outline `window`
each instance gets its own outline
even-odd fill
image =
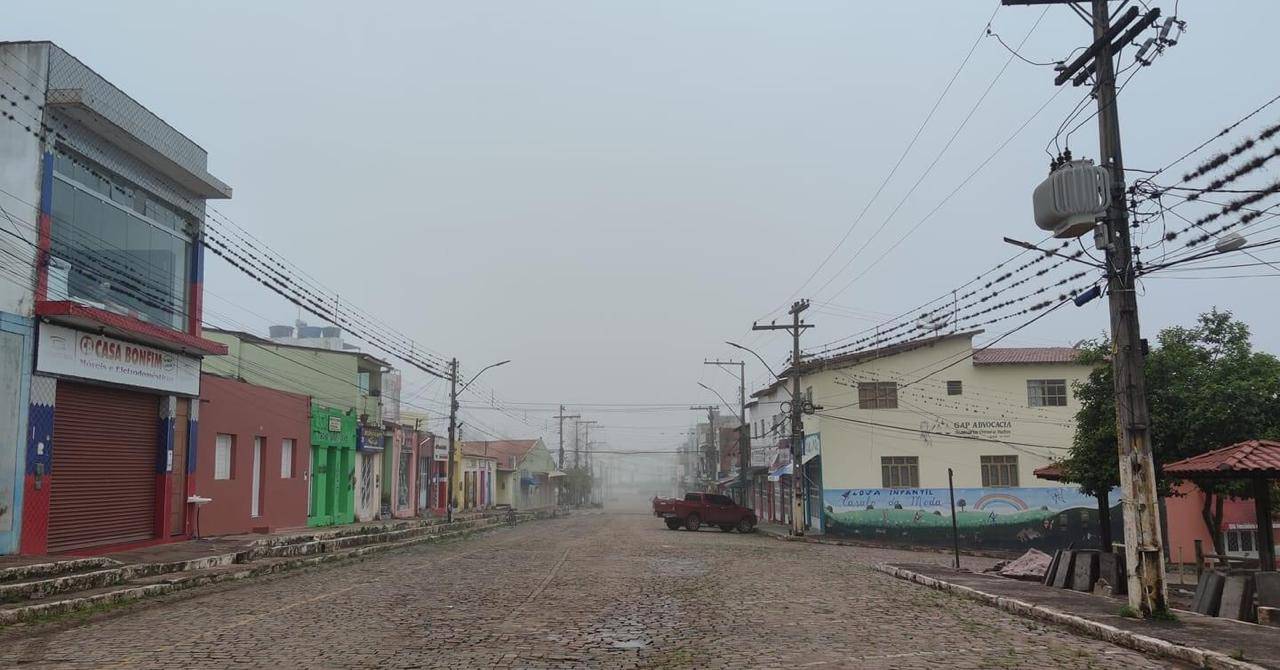
[[[898,405],[896,382],[859,382],[858,387],[859,409],[896,409]]]
[[[711,495],[708,500],[709,504],[726,506],[733,505],[732,499],[727,496],[721,495]]]
[[[962,395],[962,381],[958,380],[950,380],[945,383],[948,396]]]
[[[919,488],[919,470],[918,457],[910,456],[897,456],[895,457],[882,457],[882,486],[886,488]]]
[[[228,480],[232,478],[233,447],[233,436],[224,434],[217,434],[215,441],[214,468],[214,480]]]
[[[1226,531],[1224,533],[1226,548],[1228,554],[1250,554],[1255,551],[1256,541],[1256,530],[1250,529],[1235,529]]]
[[[293,478],[294,466],[295,439],[287,438],[282,440],[281,453],[281,478],[288,479]]]
[[[982,487],[1018,487],[1018,457],[1014,455],[1000,455],[998,456],[980,456]]]
[[[1067,385],[1065,379],[1047,379],[1045,380],[1027,380],[1028,402],[1030,407],[1067,406]]]
[[[99,167],[89,168],[87,162],[56,152],[51,200],[53,219],[50,242],[52,255],[64,262],[67,269],[65,279],[50,282],[50,299],[75,301],[123,312],[140,320],[179,330],[186,330],[192,230],[195,224],[192,217],[158,201],[145,191]]]

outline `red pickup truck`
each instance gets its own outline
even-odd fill
[[[757,521],[757,517],[753,510],[739,505],[727,496],[717,494],[699,493],[686,493],[683,499],[655,497],[652,502],[654,515],[663,518],[668,529],[673,530],[683,527],[690,531],[696,531],[704,524],[719,527],[722,531],[729,532],[735,529],[742,533],[754,532]]]

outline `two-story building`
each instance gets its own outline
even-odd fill
[[[1014,547],[1082,544],[1097,531],[1096,500],[1080,495],[1075,488],[1037,479],[1033,471],[1062,457],[1071,445],[1078,406],[1071,387],[1088,376],[1090,368],[1077,362],[1079,351],[1068,347],[1028,348],[975,347],[975,331],[926,338],[876,349],[807,360],[801,365],[801,401],[817,407],[804,417],[804,441],[800,463],[786,463],[797,490],[804,496],[808,527],[829,534],[897,539],[919,543],[950,542],[949,481],[954,483],[960,533],[971,544]],[[753,395],[752,435],[766,442],[778,439],[785,449],[790,427],[784,409],[791,400],[785,379]]]
[[[0,552],[54,553],[184,538],[195,446],[201,356],[224,353],[224,346],[201,336],[203,243],[206,200],[230,198],[231,188],[208,173],[206,151],[79,60],[51,42],[0,42],[11,118],[0,124],[0,200],[15,234],[2,236],[10,281],[0,282]]]

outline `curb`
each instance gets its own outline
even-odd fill
[[[1125,630],[1048,607],[1036,605],[1012,598],[1003,597],[948,582],[883,563],[873,565],[874,570],[908,581],[953,594],[1021,616],[1056,624],[1094,638],[1138,651],[1215,670],[1266,670],[1261,666],[1233,658],[1225,654],[1202,648],[1186,646]]]
[[[116,591],[0,611],[0,628],[38,618],[68,614],[104,605],[125,603],[206,585],[238,581],[278,573],[284,573],[325,564],[339,564],[368,556],[416,545],[466,538],[472,535],[514,525],[502,519],[494,522],[440,533],[428,534],[397,541],[366,545],[341,553],[325,553],[303,557],[298,557],[258,566],[246,564],[244,569],[209,575],[176,575],[172,578],[161,582],[124,588]],[[516,524],[540,519],[535,517]],[[210,567],[227,565],[220,562]]]

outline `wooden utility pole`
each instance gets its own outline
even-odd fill
[[[786,330],[793,336],[792,358],[790,367],[792,386],[790,405],[791,425],[790,449],[792,460],[792,512],[791,535],[802,537],[805,533],[805,520],[804,505],[807,488],[807,482],[803,470],[802,455],[804,436],[803,421],[804,405],[800,390],[801,378],[801,364],[800,339],[801,333],[814,325],[804,323],[799,316],[809,307],[809,300],[804,299],[794,302],[788,313],[792,316],[792,323],[781,325],[773,324],[765,325],[753,324],[752,330]]]
[[[1084,83],[1091,67],[1094,73],[1101,163],[1109,173],[1110,203],[1103,220],[1109,300],[1120,481],[1124,497],[1123,509],[1129,605],[1146,615],[1167,610],[1167,593],[1156,481],[1150,436],[1149,412],[1145,387],[1144,348],[1140,333],[1133,254],[1125,192],[1125,181],[1117,103],[1114,61],[1114,51],[1128,44],[1160,16],[1159,8],[1150,10],[1140,20],[1135,6],[1112,22],[1107,0],[1092,0],[1092,20],[1093,44],[1057,74],[1054,84],[1061,85],[1068,81]],[[1004,4],[1072,4],[1067,0],[1002,0]]]

